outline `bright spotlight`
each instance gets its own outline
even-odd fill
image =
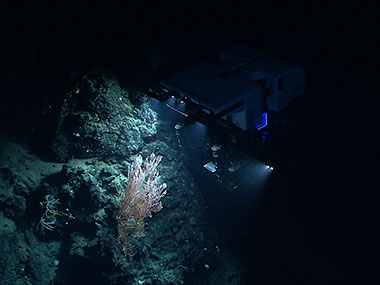
[[[267,164],[266,168],[272,171],[274,170],[274,168],[268,165]]]

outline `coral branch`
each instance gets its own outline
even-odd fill
[[[158,212],[163,208],[160,199],[166,195],[166,183],[161,183],[159,174],[157,167],[161,161],[162,157],[153,153],[143,161],[142,156],[139,154],[129,169],[128,176],[128,184],[124,191],[121,191],[120,196],[120,207],[117,219],[118,223],[118,241],[123,247],[124,254],[130,256],[133,250],[130,238],[133,235],[137,236],[141,235],[141,231],[144,226],[143,222],[146,217],[152,218],[152,212]]]

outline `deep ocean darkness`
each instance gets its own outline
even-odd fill
[[[13,5],[2,9],[0,60],[0,115],[2,132],[19,141],[27,141],[39,154],[48,158],[52,154],[43,152],[44,141],[52,137],[62,93],[67,90],[68,70],[74,74],[93,69],[109,72],[138,87],[146,87],[176,71],[190,66],[204,59],[212,60],[219,51],[237,44],[246,44],[304,67],[306,74],[306,91],[289,109],[290,118],[297,127],[297,145],[288,154],[274,153],[270,157],[279,157],[280,170],[272,175],[258,209],[252,210],[246,205],[232,209],[233,216],[221,213],[223,221],[211,214],[211,219],[244,268],[245,280],[254,280],[259,284],[380,284],[378,269],[379,243],[379,192],[377,157],[379,146],[379,54],[378,43],[379,5],[373,1],[340,2],[324,1],[287,1],[270,0],[266,1],[162,1],[124,1],[123,6],[115,3],[87,1],[73,4],[63,1],[47,1]],[[165,61],[154,70],[149,66],[154,43],[165,45],[167,53]],[[44,114],[46,102],[51,106],[48,116]],[[211,198],[205,193],[206,200]]]

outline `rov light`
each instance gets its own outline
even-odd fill
[[[262,122],[255,127],[257,130],[258,131],[262,129],[268,125],[268,115],[267,113],[263,113],[262,116]]]
[[[269,170],[273,171],[274,169],[274,168],[268,165],[265,167]]]

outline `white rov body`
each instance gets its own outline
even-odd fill
[[[237,46],[220,53],[221,64],[214,64],[204,61],[172,76],[168,80],[161,82],[161,85],[170,90],[179,92],[180,96],[187,96],[191,101],[204,107],[215,115],[225,119],[229,117],[234,124],[244,130],[248,130],[254,128],[259,130],[268,124],[267,110],[280,111],[292,100],[304,92],[305,84],[305,76],[303,68],[280,59],[275,58],[257,50],[246,46]]]

